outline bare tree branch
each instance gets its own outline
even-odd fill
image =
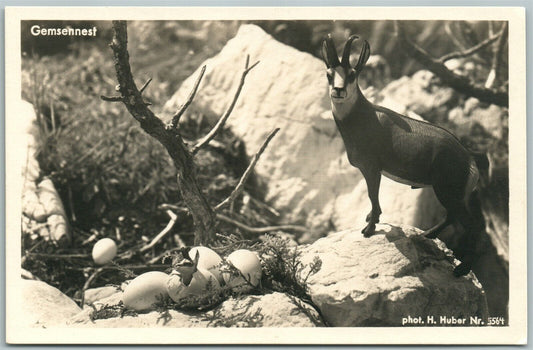
[[[209,143],[217,134],[223,127],[225,123],[231,114],[238,98],[244,85],[245,79],[247,75],[260,61],[255,62],[252,66],[249,66],[249,55],[247,55],[244,72],[243,70],[241,77],[240,82],[236,91],[233,99],[230,105],[226,111],[209,133],[205,136],[191,149],[191,153],[194,155],[203,147]]]
[[[496,82],[500,80],[500,72],[502,57],[502,53],[507,39],[508,31],[508,22],[503,22],[502,28],[500,32],[501,34],[497,41],[493,47],[493,55],[491,67],[485,86],[487,88],[492,88]]]
[[[60,260],[63,259],[82,259],[91,258],[91,254],[58,254],[36,253],[28,252],[24,255],[26,256],[34,258],[58,259]]]
[[[101,95],[100,98],[105,101],[108,102],[123,102],[123,97],[121,96],[109,96]]]
[[[200,83],[206,70],[205,64],[202,68],[200,73],[186,101],[178,110],[172,118],[170,126],[170,128],[175,129],[177,128],[180,119],[183,114],[189,106],[193,100],[195,96]]]
[[[143,93],[144,91],[151,82],[152,80],[152,78],[149,78],[144,84],[141,88],[140,91],[140,93]]]
[[[97,268],[93,273],[86,281],[83,286],[81,292],[81,296],[80,307],[84,308],[85,296],[85,291],[89,288],[92,281],[100,274],[105,270],[103,267],[99,267],[101,268]]]
[[[458,75],[447,68],[444,64],[433,58],[421,48],[406,38],[405,34],[403,30],[402,24],[397,21],[395,22],[396,36],[400,44],[408,54],[440,78],[443,83],[466,95],[474,97],[484,102],[491,103],[508,108],[508,93],[486,88],[472,83],[467,77]]]
[[[217,213],[217,218],[222,221],[229,223],[245,231],[252,233],[260,234],[279,230],[284,231],[291,231],[298,232],[302,233],[309,232],[309,229],[303,226],[295,225],[281,225],[258,227],[251,227],[245,224],[240,222],[220,213]]]
[[[267,226],[261,227],[252,227],[245,224],[220,213],[216,214],[217,219],[233,225],[246,231],[252,233],[256,233],[260,234],[279,230],[283,231],[287,231],[302,232],[302,233],[309,232],[308,228],[304,226],[287,224]],[[176,206],[178,205],[167,204],[163,204],[158,207],[161,209],[172,209],[178,211],[184,212],[188,212],[187,208]],[[156,259],[154,262],[158,261]]]
[[[463,39],[461,36],[456,33],[454,33],[454,28],[452,28],[452,23],[454,22],[447,21],[445,25],[445,31],[456,46],[463,50],[467,50],[466,49],[465,43],[461,40],[459,40],[459,38]]]
[[[177,215],[170,210],[167,209],[166,212],[170,219],[165,228],[155,237],[154,237],[150,243],[144,246],[138,251],[143,252],[144,252],[150,249],[156,245],[167,233],[171,231],[177,220]]]
[[[276,128],[269,134],[263,144],[259,150],[254,156],[248,167],[243,174],[237,185],[230,195],[230,196],[217,205],[214,209],[215,212],[220,210],[224,207],[231,204],[238,196],[242,191],[244,189],[244,185],[248,178],[251,174],[255,166],[259,159],[271,140],[277,133],[281,128]]]
[[[462,51],[458,51],[454,52],[444,55],[438,59],[439,62],[444,63],[450,59],[467,57],[476,53],[480,50],[491,44],[503,35],[503,29],[499,33],[488,38],[476,45],[466,50]]]

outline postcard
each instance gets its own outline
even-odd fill
[[[523,8],[483,7],[247,7],[6,7],[6,338],[12,344],[523,344],[527,343],[525,12]]]

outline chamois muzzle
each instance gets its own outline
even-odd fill
[[[342,99],[346,97],[347,96],[347,92],[345,88],[332,88],[331,91],[331,98],[338,99]]]

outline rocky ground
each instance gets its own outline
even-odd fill
[[[337,326],[347,327],[370,326],[403,326],[405,316],[412,315],[427,321],[428,316],[478,317],[485,320],[488,316],[486,296],[481,285],[473,273],[460,278],[454,277],[452,273],[456,260],[442,242],[427,239],[420,235],[423,231],[407,226],[392,226],[383,224],[378,226],[376,235],[368,239],[363,237],[359,230],[348,230],[335,233],[320,239],[312,244],[298,247],[302,250],[301,262],[305,264],[311,262],[317,254],[322,260],[322,269],[308,280],[309,296],[320,312],[304,301],[293,296],[277,292],[264,295],[244,295],[228,299],[208,311],[155,310],[142,313],[133,313],[117,316],[114,312],[105,313],[105,309],[112,311],[114,307],[119,308],[122,298],[122,288],[111,286],[86,290],[83,309],[58,290],[41,281],[22,280],[22,297],[29,302],[24,303],[21,320],[28,326],[49,328],[58,326],[89,327],[206,327],[214,326],[231,327],[306,327]]]

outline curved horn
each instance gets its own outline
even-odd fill
[[[335,47],[331,34],[328,34],[327,38],[324,40],[322,53],[324,57],[323,57],[328,67],[332,67],[336,66],[340,64]]]
[[[359,59],[355,67],[356,72],[357,71],[361,71],[364,67],[370,55],[370,46],[369,44],[365,39],[363,45],[359,58]]]
[[[351,35],[348,39],[346,43],[344,48],[343,53],[341,64],[345,66],[350,66],[350,62],[349,61],[351,49],[351,45],[354,40],[359,38],[359,37],[355,35]]]

